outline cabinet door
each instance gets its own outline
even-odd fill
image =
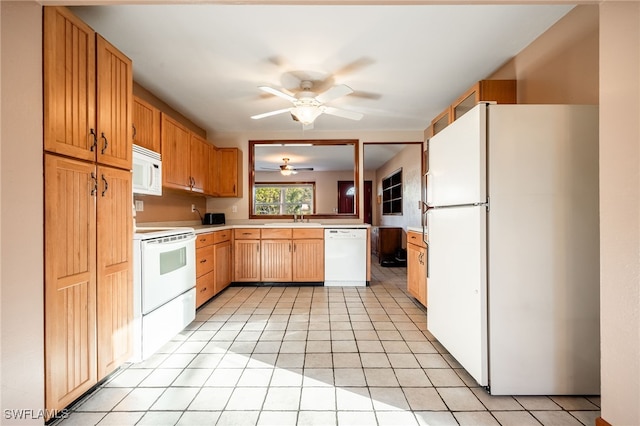
[[[47,409],[63,409],[97,383],[96,366],[96,263],[95,240],[96,236],[95,203],[95,167],[87,163],[45,154],[44,202],[45,206],[44,237],[45,261],[45,371],[45,401]]]
[[[134,144],[141,146],[155,152],[160,153],[160,111],[152,105],[141,99],[133,97],[132,122],[133,131],[132,138]]]
[[[163,165],[163,186],[176,189],[190,190],[190,134],[187,128],[167,115],[161,113],[161,144]]]
[[[261,262],[260,249],[260,240],[234,240],[234,260],[235,264],[234,271],[234,280],[240,282],[260,282],[260,266]]]
[[[217,190],[218,192],[218,151],[214,145],[210,144],[208,145],[209,153],[209,164],[207,170],[207,178],[205,190],[205,194],[216,196],[218,195]]]
[[[293,257],[292,259],[293,265],[292,269],[294,282],[313,282],[324,281],[324,241],[320,239],[301,239],[299,240],[293,240]]]
[[[133,244],[132,235],[133,223],[131,202],[132,198],[132,183],[131,172],[114,168],[98,166],[97,219],[97,315],[98,367],[98,379],[103,378],[129,359],[132,353],[133,290],[132,260]]]
[[[215,294],[214,279],[214,272],[212,271],[204,275],[197,277],[196,282],[196,309],[202,305],[206,302]]]
[[[262,264],[262,281],[269,282],[288,282],[292,281],[292,240],[261,240]]]
[[[217,294],[228,286],[231,282],[231,264],[232,260],[231,241],[224,241],[226,242],[219,243],[214,246],[215,269],[214,286],[215,290],[214,293]]]
[[[426,249],[422,247],[412,244],[407,244],[407,291],[422,304],[426,306],[427,303],[426,298]]]
[[[132,162],[132,125],[132,64],[131,60],[104,39],[97,35],[97,122],[98,136],[97,159],[99,163],[130,170]]]
[[[239,152],[237,148],[219,148],[216,150],[217,156],[216,167],[218,171],[217,173],[216,188],[216,194],[221,197],[236,197],[241,196],[240,186],[238,183],[239,169],[238,171],[239,161]]]
[[[96,131],[95,54],[95,32],[64,7],[44,7],[44,50],[43,54],[44,68],[43,82],[44,86],[44,150],[84,160],[93,161],[96,157],[94,144]]]
[[[192,133],[190,139],[190,174],[192,178],[192,191],[201,193],[205,192],[205,188],[208,188],[208,173],[210,146],[204,139]]]

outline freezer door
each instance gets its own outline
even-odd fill
[[[429,140],[428,145],[429,169],[427,179],[427,190],[426,197],[428,206],[437,206],[460,205],[486,202],[486,105],[482,104],[474,108]]]
[[[427,312],[427,328],[481,386],[488,386],[487,326],[486,215],[486,208],[479,206],[433,209],[428,212],[429,268],[428,282],[429,304]]]

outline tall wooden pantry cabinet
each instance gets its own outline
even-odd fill
[[[45,262],[45,403],[48,410],[63,409],[128,359],[132,352],[131,325],[133,312],[132,247],[132,209],[131,148],[132,62],[64,7],[44,7],[44,116]]]

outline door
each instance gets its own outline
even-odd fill
[[[222,197],[233,197],[240,196],[240,188],[238,185],[238,180],[239,150],[236,148],[218,148],[216,151],[217,156],[216,169],[217,167],[216,195]]]
[[[234,280],[240,282],[256,282],[260,281],[261,274],[260,273],[260,240],[240,240],[236,239],[234,243],[234,252],[233,250],[235,264],[234,273]]]
[[[190,135],[188,129],[181,124],[165,114],[161,114],[161,142],[163,165],[162,163],[163,179],[163,186],[171,187],[175,189],[190,190]]]
[[[88,161],[94,161],[96,156],[94,145],[96,134],[95,102],[96,104],[95,32],[65,8],[60,7],[44,7],[44,110],[44,150]]]
[[[97,130],[98,134],[97,159],[99,163],[130,170],[132,159],[132,110],[133,96],[132,61],[104,39],[98,35],[96,44],[97,64]]]
[[[486,106],[482,103],[447,127],[429,140],[429,170],[427,176],[427,204],[431,206],[444,206],[483,203],[487,201],[486,177]]]
[[[261,240],[262,270],[262,281],[269,282],[288,282],[292,281],[292,240]]]
[[[208,143],[203,139],[195,134],[191,134],[190,149],[190,172],[193,182],[192,191],[196,192],[203,193],[208,185],[207,183],[208,179],[209,155],[210,152]]]
[[[97,221],[98,225],[97,242],[97,325],[98,353],[98,376],[104,377],[130,358],[133,350],[132,341],[133,299],[133,223],[131,203],[132,197],[132,181],[131,172],[108,167],[98,167]]]
[[[324,241],[321,239],[298,239],[293,241],[293,282],[318,282],[324,280]]]
[[[482,206],[466,206],[464,207],[442,208],[433,209],[428,212],[428,232],[429,274],[427,278],[429,287],[429,307],[427,311],[427,319],[428,329],[481,386],[488,385],[487,331],[487,288],[486,251],[486,208]]]
[[[355,214],[355,187],[353,181],[338,181],[338,213],[346,213]]]
[[[52,155],[45,154],[45,227],[44,231],[45,267],[45,346],[46,350],[45,365],[45,401],[47,409],[62,409],[68,405],[96,384],[96,264],[95,239],[96,231],[95,208],[95,165]]]

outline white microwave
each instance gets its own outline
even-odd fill
[[[160,154],[137,145],[133,145],[133,194],[162,195],[162,166]]]

